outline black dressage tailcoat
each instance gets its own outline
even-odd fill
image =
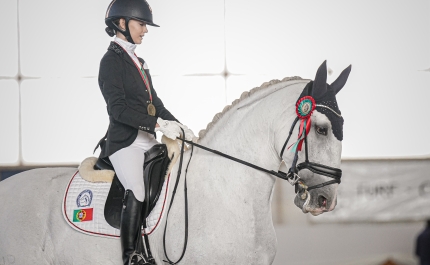
[[[110,122],[108,130],[105,136],[98,142],[102,149],[99,157],[105,157],[109,156],[122,148],[129,146],[136,139],[139,129],[155,135],[154,131],[158,116],[165,120],[177,120],[164,106],[162,101],[158,98],[157,94],[152,85],[152,80],[148,69],[144,69],[149,80],[152,97],[152,102],[156,109],[156,116],[150,116],[147,111],[147,107],[150,102],[150,95],[138,69],[132,59],[128,54],[120,45],[115,42],[111,42],[107,52],[105,54],[100,63],[98,82],[102,93],[107,105],[107,111],[109,116]],[[138,58],[142,65],[145,63],[142,58]]]

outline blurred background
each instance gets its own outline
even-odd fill
[[[430,216],[430,143],[429,139],[430,57],[430,0],[331,1],[246,0],[185,0],[181,1],[151,0],[154,20],[161,28],[150,28],[136,51],[137,55],[145,59],[151,71],[154,87],[168,109],[182,122],[196,132],[204,129],[214,116],[244,92],[271,80],[292,76],[313,79],[319,65],[326,59],[329,69],[328,83],[333,82],[343,69],[352,63],[352,72],[346,85],[336,98],[345,120],[343,147],[343,183],[339,187],[339,198],[336,210],[317,217],[306,216],[293,204],[294,190],[287,182],[277,181],[272,208],[278,239],[278,252],[274,264],[418,264],[414,255],[415,239]],[[99,63],[111,40],[105,32],[104,16],[110,0],[75,1],[55,0],[0,0],[0,20],[2,31],[0,55],[0,180],[27,169],[52,166],[78,166],[81,161],[92,154],[93,148],[106,131],[108,124],[105,102],[99,90],[97,79]]]

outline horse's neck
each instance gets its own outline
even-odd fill
[[[272,253],[276,247],[276,238],[274,232],[270,205],[275,181],[275,177],[247,166],[198,148],[194,147],[187,178],[187,188],[190,205],[188,213],[193,225],[190,229],[190,237],[194,238],[186,251],[194,251],[196,256],[212,255],[214,245],[209,244],[210,248],[206,250],[207,238],[223,238],[229,244],[242,246],[242,255],[248,255],[249,251],[259,250]],[[277,144],[277,130],[282,127],[278,123],[283,122],[290,123],[293,118],[294,110],[289,118],[284,115],[286,107],[294,104],[297,95],[290,95],[286,92],[279,93],[274,94],[267,93],[259,100],[248,99],[235,104],[230,110],[220,115],[219,119],[211,125],[199,140],[199,144],[215,149],[232,156],[270,170],[278,170],[280,159]],[[183,206],[172,208],[170,220],[176,220],[175,224],[171,222],[167,230],[174,234],[170,240],[170,244],[176,247],[166,252],[170,253],[183,243],[183,231],[177,227],[182,227],[185,217],[184,204],[179,204]],[[186,165],[191,153],[188,151],[184,157],[184,168]],[[180,191],[177,196],[178,201],[184,200]],[[161,235],[157,242],[162,250]],[[228,264],[228,260],[221,260],[219,264]],[[252,264],[268,264],[267,261]],[[159,251],[159,256],[163,258],[163,252]],[[243,257],[240,252],[236,257]],[[295,100],[287,100],[292,96]],[[287,101],[279,98],[286,97]],[[234,263],[241,263],[236,259]],[[288,134],[288,130],[283,137]]]
[[[289,100],[288,91],[284,90],[268,95],[258,100],[250,100],[244,104],[240,104],[234,107],[219,120],[217,122],[200,142],[201,144],[218,150],[229,155],[270,170],[276,170],[279,168],[280,160],[276,137],[279,126],[278,124],[281,119],[292,120],[294,117],[285,117],[285,104],[287,100],[288,105],[294,105],[295,100]],[[225,178],[225,182],[231,185],[239,185],[244,189],[251,194],[257,192],[262,196],[251,196],[250,199],[259,199],[269,202],[276,178],[265,173],[223,158],[219,159],[211,159],[211,168],[215,168],[219,178]]]
[[[267,135],[271,121],[260,111],[261,107],[258,101],[255,107],[251,106],[242,109],[236,110],[232,113],[227,113],[226,117],[219,121],[217,125],[210,133],[207,138],[202,140],[202,143],[212,146],[220,151],[255,164],[262,163],[266,164],[271,159],[264,159],[270,156],[270,146],[273,144]]]

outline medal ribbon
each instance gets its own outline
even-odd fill
[[[144,81],[146,87],[148,91],[151,103],[152,105],[152,95],[149,83],[149,80],[143,67],[143,65],[142,63],[140,69],[133,59],[133,61],[136,66],[140,71],[139,71],[143,81]],[[134,53],[134,54],[136,57],[138,56]]]

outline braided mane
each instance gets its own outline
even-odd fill
[[[250,90],[251,91],[246,91],[241,94],[240,98],[233,101],[231,105],[226,105],[222,111],[222,112],[216,114],[211,122],[207,125],[206,129],[200,131],[199,134],[199,138],[201,139],[206,135],[209,130],[215,126],[215,125],[224,115],[227,112],[232,108],[236,106],[240,103],[254,95],[258,92],[259,92],[271,86],[282,82],[294,80],[303,80],[302,78],[297,76],[292,76],[294,77],[288,77],[284,78],[281,80],[275,79],[268,82],[263,83],[260,87],[256,87]]]

